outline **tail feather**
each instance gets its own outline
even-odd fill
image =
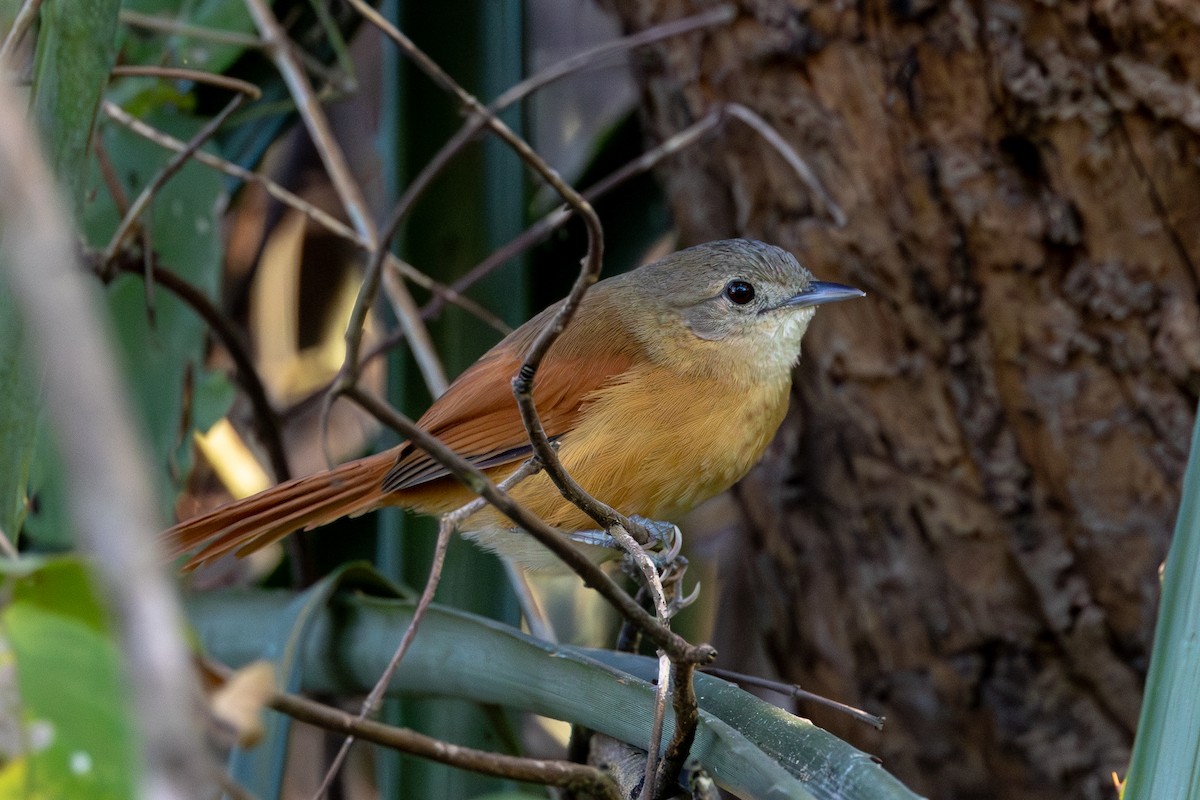
[[[164,537],[172,558],[195,551],[183,567],[187,571],[234,550],[241,556],[266,546],[299,529],[309,530],[346,516],[356,516],[384,505],[385,496],[381,489],[383,478],[394,463],[395,453],[385,452],[338,466],[332,470],[288,481],[255,495],[177,524],[164,533]]]

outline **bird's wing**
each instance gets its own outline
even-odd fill
[[[526,459],[532,452],[510,383],[520,368],[534,339],[550,320],[557,309],[552,306],[508,336],[461,375],[416,423],[481,469]],[[545,432],[551,440],[571,430],[587,406],[590,394],[616,380],[644,355],[630,336],[613,330],[622,326],[606,324],[600,309],[567,327],[543,360],[534,379],[534,400]],[[385,492],[399,492],[449,475],[441,464],[410,443],[404,443],[382,486]]]

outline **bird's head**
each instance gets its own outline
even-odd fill
[[[678,319],[692,339],[713,344],[701,347],[700,351],[751,361],[751,366],[774,372],[788,372],[799,356],[801,339],[818,305],[864,296],[863,292],[848,286],[818,280],[786,250],[754,240],[737,239],[711,242],[680,251],[631,273],[659,314]]]

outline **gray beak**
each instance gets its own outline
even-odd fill
[[[813,281],[806,290],[782,302],[781,307],[800,308],[830,303],[865,296],[865,292],[849,286],[825,281]]]

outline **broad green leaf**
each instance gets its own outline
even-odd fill
[[[109,305],[129,384],[163,478],[161,495],[167,512],[174,493],[170,475],[185,472],[190,459],[190,429],[207,429],[228,407],[206,402],[200,410],[190,406],[187,394],[202,373],[207,327],[195,312],[160,286],[154,289],[153,321],[148,317],[146,287],[141,277],[129,275],[117,278],[109,288]],[[192,161],[165,185],[143,218],[160,265],[214,298],[217,293],[222,257],[218,214],[227,201],[221,175]],[[141,189],[167,161],[170,155],[156,146],[113,125],[102,130],[109,155],[132,195]],[[85,235],[91,242],[106,241],[117,223],[113,204],[99,200],[89,205],[84,218]],[[202,121],[177,115],[157,114],[146,121],[184,140],[191,137]],[[207,386],[224,379],[209,376],[202,379]],[[108,197],[96,184],[96,197]]]
[[[300,691],[305,681],[304,647],[313,634],[311,630],[326,610],[332,596],[339,590],[369,591],[391,597],[397,596],[399,591],[383,580],[373,569],[353,562],[338,569],[302,593],[295,596],[282,612],[274,615],[260,631],[263,657],[273,662],[282,690],[292,692]],[[229,757],[230,776],[257,797],[280,797],[290,738],[290,718],[275,712],[268,712],[265,721],[265,733],[259,745],[251,749],[234,748]]]
[[[649,741],[654,687],[637,675],[654,675],[654,661],[623,655],[621,665],[634,671],[608,666],[583,650],[540,642],[498,622],[438,606],[432,607],[390,687],[394,694],[438,695],[519,709],[579,724],[636,745]],[[718,783],[740,797],[780,797],[858,800],[913,800],[917,797],[861,752],[810,724],[710,676],[697,676],[701,720],[692,754]],[[314,693],[358,694],[371,685],[382,671],[411,616],[412,602],[341,592],[310,621],[301,652],[303,688]],[[237,667],[262,656],[264,630],[290,606],[289,594],[263,592],[211,595],[195,598],[190,610],[205,648],[221,661]],[[668,736],[674,722],[668,714]]]
[[[1157,800],[1161,798],[1193,800],[1200,797],[1200,701],[1200,596],[1200,470],[1200,416],[1194,428],[1178,518],[1164,570],[1161,601],[1142,709],[1123,796],[1127,800]]]
[[[120,275],[108,288],[110,315],[130,393],[135,402],[132,412],[147,434],[160,477],[159,496],[164,520],[170,517],[177,476],[186,473],[191,454],[190,431],[208,427],[226,411],[231,395],[223,377],[207,374],[203,365],[207,328],[197,314],[159,285],[153,292],[153,322],[148,312],[145,285],[140,275]],[[142,219],[159,264],[213,297],[216,293],[222,256],[218,222],[227,199],[221,175],[192,161],[164,186]],[[103,144],[129,198],[137,195],[172,154],[114,124],[101,127]],[[46,447],[40,446],[35,478],[40,510],[28,518],[27,528],[37,545],[61,548],[66,538],[66,491]],[[85,239],[98,250],[106,244],[118,224],[118,211],[97,170],[93,167],[82,222]],[[189,139],[202,124],[202,120],[163,111],[148,117],[147,122],[182,139]],[[199,403],[189,393],[200,386]]]
[[[46,0],[41,9],[41,24],[37,45],[32,96],[33,116],[41,132],[47,161],[68,193],[70,205],[77,211],[82,205],[92,133],[97,110],[116,56],[115,38],[120,0]]]
[[[81,561],[73,558],[39,562],[6,563],[0,577],[8,600],[0,609],[0,683],[15,674],[15,687],[5,685],[2,715],[20,725],[22,749],[1,754],[5,763],[0,773],[0,797],[55,798],[102,800],[133,797],[135,784],[134,731],[126,715],[120,655]]]
[[[77,211],[82,207],[86,172],[96,111],[115,59],[115,37],[118,0],[48,0],[42,5],[31,100],[32,113],[41,133],[48,163],[69,195],[68,204]],[[0,472],[0,524],[14,536],[24,517],[26,488],[52,482],[58,473],[48,434],[31,429],[36,419],[30,404],[36,403],[37,384],[20,364],[20,348],[8,346],[18,338],[15,316],[7,301],[0,300],[0,313],[5,319],[0,337],[5,353],[0,369],[0,419],[5,420],[0,436],[0,452],[14,455]],[[53,494],[39,499],[60,504],[36,520],[29,519],[29,530],[40,528],[39,546],[61,548],[70,542],[64,505]]]

